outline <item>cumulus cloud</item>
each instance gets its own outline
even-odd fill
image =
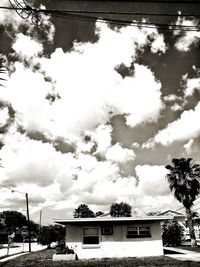
[[[40,53],[42,53],[43,49],[43,45],[40,43],[34,40],[29,36],[27,36],[21,33],[18,33],[16,37],[16,39],[12,46],[12,47],[17,54],[22,57],[29,57],[36,56]]]
[[[187,74],[183,76],[182,81],[184,84],[184,93],[185,97],[187,97],[192,96],[195,91],[196,90],[200,91],[200,77],[192,78],[188,78],[188,74]]]
[[[200,127],[198,123],[197,123],[199,119],[200,113],[200,103],[198,103],[195,108],[187,111],[182,112],[180,118],[173,122],[168,124],[167,127],[162,130],[159,131],[155,136],[153,140],[154,143],[159,143],[166,146],[176,141],[186,140],[190,138],[194,138],[197,137],[200,133]]]
[[[157,196],[168,195],[170,191],[169,186],[165,178],[166,175],[168,171],[167,170],[164,166],[162,166],[138,165],[135,169],[137,175],[139,179],[137,190],[143,195],[148,196],[152,196],[150,197]]]
[[[200,33],[197,28],[198,22],[197,20],[190,20],[183,18],[179,17],[176,23],[177,25],[186,26],[192,26],[194,30],[196,27],[196,31],[185,31],[183,34],[182,32],[181,35],[175,44],[176,49],[180,51],[187,52],[190,50],[192,44],[198,45],[200,38]],[[175,36],[176,35],[179,35],[180,33],[179,31],[174,31]]]
[[[87,130],[82,133],[81,137],[76,144],[76,151],[79,152],[89,152],[99,154],[97,153],[104,154],[111,145],[112,139],[111,135],[113,130],[111,125],[100,124],[97,128],[92,131]]]
[[[6,107],[0,110],[0,127],[4,126],[9,119],[9,115],[8,108]]]
[[[110,105],[116,108],[118,114],[125,114],[126,120],[127,125],[133,127],[142,122],[147,121],[151,122],[157,120],[160,114],[160,110],[164,107],[161,98],[161,84],[155,78],[151,70],[146,67],[141,65],[135,64],[134,75],[133,77],[125,77],[122,83],[119,84],[112,90],[110,95],[108,96]]]
[[[133,27],[123,27],[119,29],[112,29],[106,24],[96,23],[96,33],[100,39],[94,43],[75,43],[71,51],[65,52],[59,47],[48,58],[42,55],[43,47],[40,41],[44,38],[48,41],[53,41],[54,28],[46,15],[43,19],[43,24],[36,34],[34,25],[29,25],[30,21],[23,21],[15,14],[9,23],[8,13],[4,13],[0,22],[6,25],[13,23],[12,47],[21,62],[13,62],[13,71],[9,78],[6,89],[2,88],[0,100],[11,105],[15,113],[15,121],[4,138],[4,146],[0,153],[4,169],[1,184],[13,186],[20,191],[30,192],[31,206],[33,211],[37,212],[40,207],[47,207],[54,209],[72,209],[82,202],[93,205],[107,206],[116,201],[125,201],[131,204],[138,204],[141,200],[141,195],[146,192],[147,188],[144,182],[137,186],[137,179],[132,176],[122,177],[119,166],[135,159],[134,150],[125,148],[119,143],[113,145],[111,119],[115,115],[125,116],[127,125],[133,127],[141,123],[154,121],[158,119],[161,110],[164,106],[161,99],[161,84],[155,77],[153,72],[147,67],[138,64],[134,64],[138,50],[143,50],[146,46],[150,47],[152,53],[163,53],[166,49],[163,36],[158,33],[156,29],[141,29]],[[57,151],[53,145],[55,140],[60,140],[74,146],[73,154]],[[122,77],[116,70],[122,64],[129,68],[133,68],[133,74],[128,77]],[[46,142],[31,139],[31,133],[41,133],[45,137]],[[24,57],[28,63],[41,65],[39,71],[24,66]],[[17,33],[19,26],[25,22],[27,28],[27,35]],[[2,124],[6,122],[8,112],[5,108],[2,112]],[[138,166],[138,177],[141,176],[141,181],[146,179]],[[135,142],[134,147],[139,147]],[[150,193],[148,197],[153,197]],[[43,30],[44,35],[40,34]]]
[[[55,34],[55,28],[53,24],[52,24],[50,20],[50,16],[42,14],[39,15],[39,19],[41,23],[39,28],[37,24],[33,23],[34,19],[36,22],[34,15],[32,18],[32,15],[28,16],[25,15],[26,19],[24,19],[19,15],[18,15],[16,11],[11,9],[11,10],[2,9],[1,11],[0,24],[4,25],[6,33],[10,36],[11,39],[15,39],[17,34],[18,34],[20,26],[24,25],[22,26],[27,29],[26,30],[26,35],[30,36],[34,36],[35,39],[50,42],[52,42]],[[6,0],[2,0],[1,2],[2,6],[6,6],[11,7],[10,2]],[[42,5],[41,4],[40,8],[44,9],[46,8]],[[16,7],[15,3],[14,6]]]
[[[178,111],[183,110],[183,107],[177,103],[176,103],[170,108],[174,111]]]
[[[119,65],[123,63],[125,66],[129,66],[136,55],[136,50],[140,47],[144,46],[148,41],[148,34],[133,28],[127,27],[117,31],[112,30],[106,25],[97,24],[99,39],[95,44],[88,43],[82,44],[75,42],[73,52],[64,53],[61,49],[58,49],[52,54],[50,59],[43,58],[39,60],[42,67],[46,72],[56,83],[56,88],[61,98],[54,105],[54,114],[65,113],[68,132],[75,132],[77,133],[90,128],[97,124],[105,123],[111,116],[119,114],[126,114],[127,124],[132,127],[141,122],[147,120],[156,120],[162,107],[161,97],[161,84],[155,78],[153,73],[146,67],[135,64],[135,72],[133,76],[123,79],[115,69]],[[152,101],[147,101],[149,95]],[[145,99],[144,94],[148,95]]]
[[[178,95],[173,94],[169,94],[171,95],[168,95],[164,97],[164,101],[169,102],[173,102],[177,101],[182,100],[182,98],[177,96]]]
[[[192,147],[194,143],[194,139],[191,138],[185,145],[182,146],[184,147],[186,152],[188,153],[186,154],[190,154],[192,151]]]
[[[156,80],[152,71],[146,67],[138,64],[134,64],[134,74],[130,77],[123,78],[115,69],[122,63],[129,67],[136,56],[136,51],[149,43],[149,37],[156,39],[159,35],[155,29],[150,30],[142,30],[132,27],[124,27],[117,31],[110,29],[107,25],[97,24],[97,32],[99,36],[99,40],[95,43],[75,43],[72,51],[64,53],[61,48],[55,50],[49,58],[35,56],[32,63],[41,64],[41,69],[40,73],[31,71],[18,62],[13,65],[14,71],[11,76],[7,85],[6,91],[2,92],[2,97],[6,101],[11,103],[16,112],[16,117],[19,123],[25,130],[42,132],[55,139],[59,136],[65,138],[76,140],[82,132],[89,130],[93,130],[100,124],[104,124],[108,122],[113,115],[125,115],[127,124],[132,127],[145,121],[156,121],[163,106],[161,98],[161,86],[160,82]],[[32,47],[31,53],[29,49],[23,49],[23,56],[32,56],[42,52],[42,48],[37,41],[19,33],[13,47],[19,55],[22,51],[20,44],[23,40],[27,46]],[[59,95],[53,102],[48,101],[47,97],[50,94]],[[46,75],[51,77],[51,83],[46,79]]]
[[[116,144],[112,146],[107,150],[106,155],[105,155],[107,160],[112,160],[110,161],[121,163],[133,160],[135,159],[135,154],[132,150],[124,148],[118,143],[116,143]]]

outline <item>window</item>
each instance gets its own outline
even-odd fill
[[[103,226],[101,229],[102,236],[103,235],[112,235],[113,233],[113,227],[111,226]]]
[[[99,244],[99,228],[83,228],[83,244]]]
[[[136,238],[151,237],[151,235],[150,226],[135,226],[131,227],[128,227],[127,230],[127,236],[125,237],[130,238]]]

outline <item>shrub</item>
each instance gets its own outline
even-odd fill
[[[175,221],[167,221],[162,224],[162,236],[163,244],[166,246],[176,246],[180,245],[182,240],[183,240],[184,234],[184,229],[178,222],[174,220]]]

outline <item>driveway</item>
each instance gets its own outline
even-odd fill
[[[28,243],[24,243],[24,250],[23,247],[23,243],[12,243],[11,249],[10,247],[9,250],[9,255],[12,255],[18,253],[24,252],[28,252],[29,250],[29,245]],[[43,246],[36,243],[31,243],[31,251],[38,251],[46,248],[46,246]],[[7,244],[4,244],[2,249],[1,247],[0,250],[0,257],[8,255],[7,254]]]

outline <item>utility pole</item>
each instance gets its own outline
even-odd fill
[[[31,240],[30,225],[29,210],[28,194],[28,193],[25,194],[26,200],[27,213],[28,227],[28,233],[29,247],[29,252],[31,252]]]
[[[29,252],[31,252],[31,237],[30,224],[29,209],[29,204],[28,193],[23,192],[10,188],[9,187],[0,185],[0,187],[5,188],[6,188],[12,192],[12,193],[17,192],[21,194],[25,195],[26,201],[27,218],[28,224],[28,232],[29,248]]]
[[[39,233],[41,231],[41,227],[42,215],[42,208],[40,211],[39,225]]]

